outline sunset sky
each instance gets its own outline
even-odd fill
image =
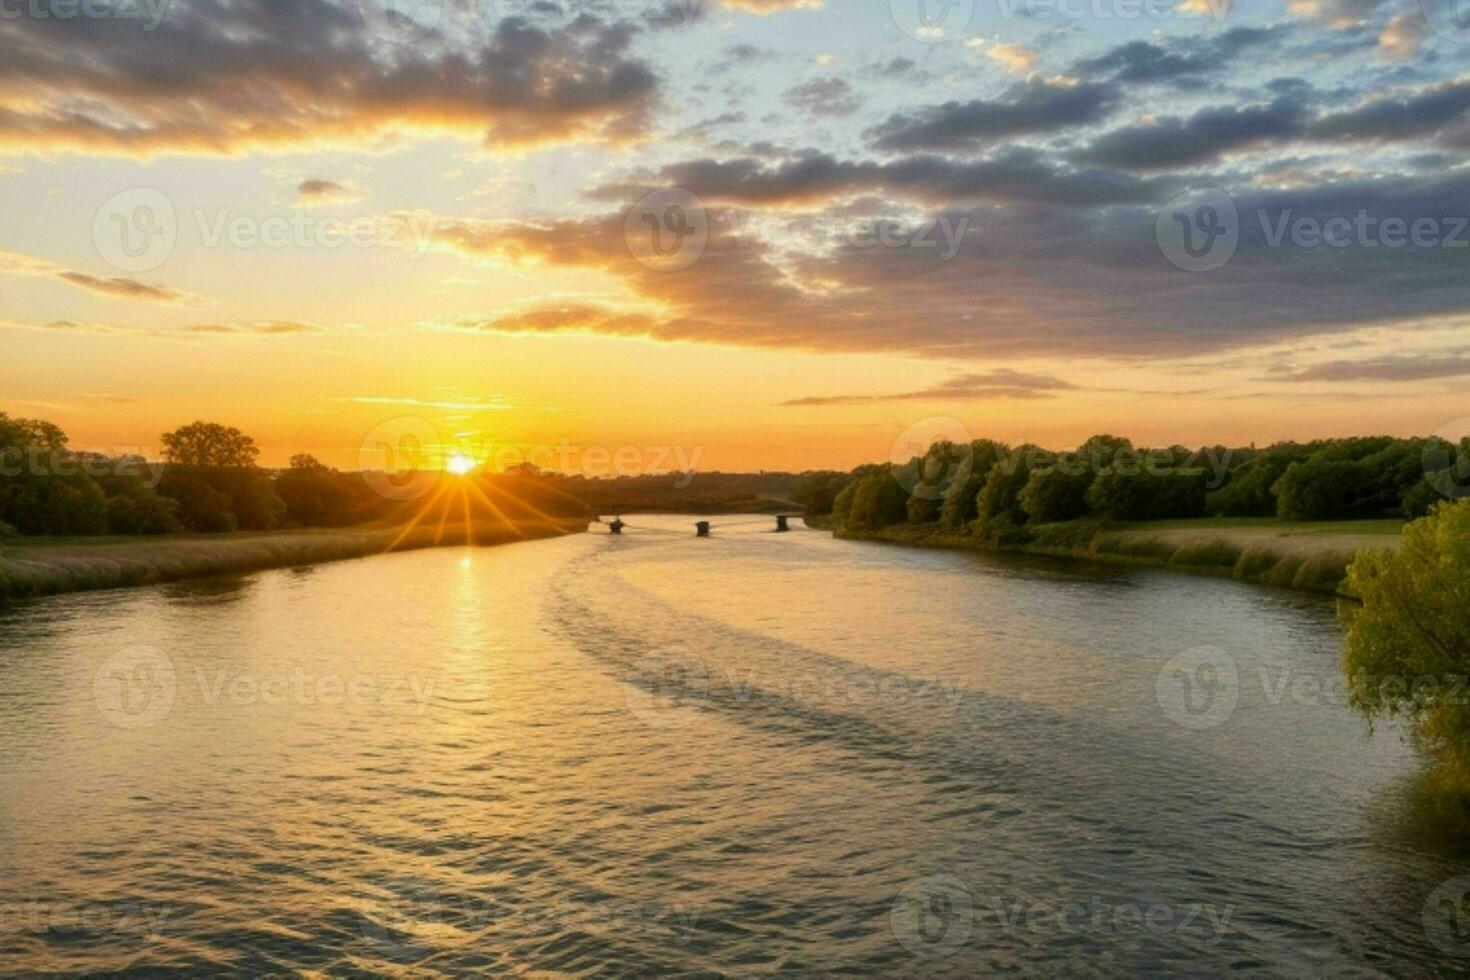
[[[1470,272],[1470,24],[1460,29],[1450,1],[1270,0],[953,0],[949,7],[922,0],[477,1],[385,11],[380,0],[88,0],[0,0],[0,411],[55,420],[80,448],[156,450],[161,431],[200,418],[238,426],[257,438],[271,466],[302,450],[349,469],[376,426],[409,416],[483,456],[498,446],[680,447],[704,469],[845,467],[887,457],[896,438],[921,419],[954,419],[972,434],[1065,447],[1101,430],[1148,442],[1245,442],[1362,433],[1428,434],[1468,415]],[[1168,236],[1179,214],[1205,221],[1198,202],[1221,202],[1229,260],[1192,271]],[[1297,223],[1353,222],[1327,245]],[[1421,232],[1395,244],[1389,219]]]

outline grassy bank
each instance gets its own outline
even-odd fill
[[[1282,522],[1277,520],[1214,518],[1107,525],[1092,521],[1067,522],[1028,528],[1029,541],[999,546],[968,536],[946,532],[933,525],[898,525],[874,531],[840,530],[837,537],[976,551],[1004,551],[1173,568],[1184,571],[1230,576],[1243,581],[1324,594],[1340,594],[1347,568],[1360,548],[1397,548],[1400,542],[1399,521]]]
[[[402,527],[383,527],[126,538],[14,539],[0,546],[0,600],[76,591],[142,585],[196,577],[231,574],[367,556],[393,550],[406,550],[445,545],[487,545],[550,537],[586,530],[586,520],[561,522],[519,520],[510,527],[498,523],[476,522],[467,536],[464,524],[443,528],[420,526],[405,534]]]

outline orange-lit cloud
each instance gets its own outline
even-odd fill
[[[279,4],[256,0],[175,3],[152,32],[113,17],[74,22],[34,17],[0,19],[0,152],[68,150],[146,156],[169,152],[228,155],[248,150],[294,150],[325,143],[368,145],[378,139],[417,133],[451,133],[481,140],[487,146],[520,146],[577,139],[624,139],[642,132],[657,95],[657,76],[628,50],[639,27],[583,16],[551,29],[513,18],[501,21],[489,38],[470,46],[391,44],[373,34],[355,8],[318,0]]]
[[[144,283],[127,277],[101,277],[65,268],[43,260],[13,252],[0,252],[0,275],[9,274],[55,278],[77,288],[102,295],[124,299],[168,303],[178,303],[188,298],[187,294],[161,285]]]

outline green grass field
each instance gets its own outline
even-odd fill
[[[1273,518],[1241,517],[1212,517],[1127,523],[1119,526],[1119,530],[1140,531],[1167,530],[1216,531],[1247,530],[1285,535],[1399,535],[1405,522],[1399,519],[1350,520],[1309,522],[1294,522]]]

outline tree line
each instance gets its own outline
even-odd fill
[[[798,491],[812,514],[831,513],[836,526],[870,531],[899,524],[931,525],[1001,543],[1023,543],[1034,526],[1086,518],[1128,521],[1202,517],[1276,517],[1295,521],[1422,516],[1470,479],[1470,437],[1456,445],[1439,438],[1360,437],[1280,443],[1265,448],[1216,446],[1143,448],[1115,435],[1095,435],[1074,450],[1054,451],[1029,443],[1013,447],[987,438],[965,443],[938,441],[906,463],[861,465],[841,481],[809,482]]]
[[[308,454],[293,455],[287,468],[275,472],[258,466],[259,449],[253,438],[233,427],[200,420],[162,435],[162,460],[152,461],[136,455],[113,456],[72,450],[62,429],[44,420],[11,417],[0,411],[0,536],[160,535],[181,532],[206,533],[298,527],[340,527],[408,519],[425,504],[424,500],[399,500],[380,494],[361,474],[336,471]],[[475,475],[480,487],[493,487],[499,504],[480,504],[480,495],[469,493],[472,518],[499,517],[495,508],[514,519],[543,514],[586,516],[587,506],[561,492],[510,476]]]

